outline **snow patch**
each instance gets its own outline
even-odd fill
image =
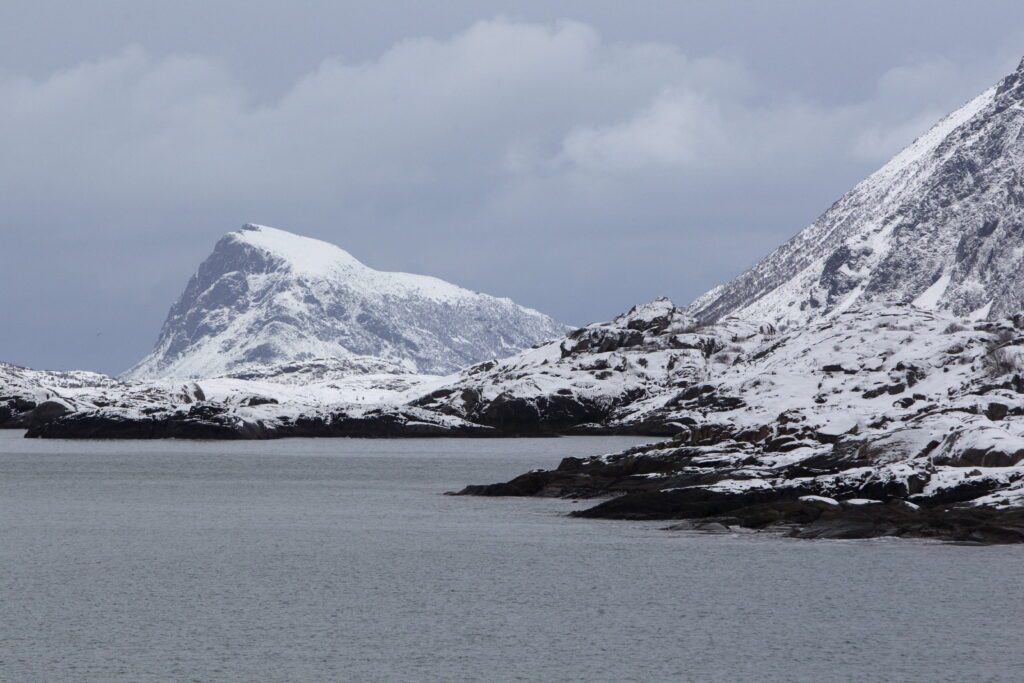
[[[938,279],[913,301],[913,305],[926,310],[934,310],[942,296],[945,292],[951,280],[951,275],[948,273],[944,273]]]

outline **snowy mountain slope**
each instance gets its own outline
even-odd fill
[[[955,112],[840,199],[815,222],[748,271],[697,299],[688,310],[700,320],[711,321],[729,314],[786,325],[802,324],[859,303],[887,300],[980,317],[1010,316],[1024,305],[1024,61],[1018,70]]]
[[[172,308],[153,352],[124,375],[129,379],[247,375],[267,377],[310,361],[339,373],[411,373],[446,374],[476,362],[509,355],[537,343],[563,335],[567,328],[541,313],[516,305],[513,301],[476,293],[428,276],[375,271],[334,245],[264,226],[248,225],[221,238]]]
[[[637,431],[681,435],[700,428],[773,435],[781,414],[787,423],[800,423],[808,433],[829,433],[841,426],[848,431],[872,424],[904,421],[926,410],[962,409],[975,412],[986,400],[973,395],[992,383],[992,350],[1004,335],[1016,340],[1021,334],[1011,321],[971,321],[909,305],[865,304],[781,333],[769,325],[755,325],[732,316],[703,326],[666,299],[635,308],[611,322],[588,326],[564,338],[500,361],[469,368],[446,384],[444,378],[412,404],[508,431],[547,428],[557,431]],[[1024,401],[1010,390],[1005,400],[1024,409]]]
[[[103,374],[89,371],[52,371],[31,369],[7,363],[0,362],[0,386],[10,390],[24,389],[33,390],[41,386],[46,386],[73,391],[98,387],[114,387],[123,384],[116,379]]]

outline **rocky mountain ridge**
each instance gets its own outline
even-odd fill
[[[713,321],[729,314],[783,325],[798,325],[827,316],[858,303],[889,301],[950,312],[961,317],[991,318],[1011,316],[1024,306],[1024,188],[1021,171],[1024,159],[1024,61],[1017,70],[942,121],[841,198],[817,220],[748,271],[697,299],[688,310],[701,321]]]

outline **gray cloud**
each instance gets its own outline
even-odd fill
[[[330,56],[269,91],[256,86],[230,60],[198,51],[185,54],[133,45],[43,74],[0,71],[0,180],[5,244],[0,263],[18,295],[4,299],[0,358],[40,366],[82,366],[117,372],[148,350],[168,305],[218,236],[246,221],[266,223],[334,241],[375,267],[423,272],[521,301],[575,324],[608,317],[635,302],[667,294],[684,301],[742,269],[816,215],[841,192],[942,116],[1015,66],[1011,47],[958,61],[937,53],[913,55],[876,72],[863,90],[848,97],[822,96],[767,79],[752,59],[721,53],[688,54],[684,46],[662,40],[612,40],[593,24],[569,20],[528,21],[499,18],[474,22],[447,36],[403,38],[361,59]]]

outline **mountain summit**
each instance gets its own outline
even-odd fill
[[[715,321],[729,314],[784,324],[801,324],[843,310],[856,303],[885,300],[981,318],[1012,314],[1024,305],[1024,61],[1014,73],[951,114],[840,199],[818,219],[747,272],[698,298],[688,310],[702,321]]]
[[[504,299],[473,292],[432,277],[372,270],[337,246],[270,227],[249,224],[221,239],[190,281],[166,319],[154,351],[125,374],[129,378],[273,375],[290,365],[327,360],[333,369],[345,372],[396,372],[446,374],[482,360],[507,356],[532,345],[564,334],[567,328],[547,316]]]

